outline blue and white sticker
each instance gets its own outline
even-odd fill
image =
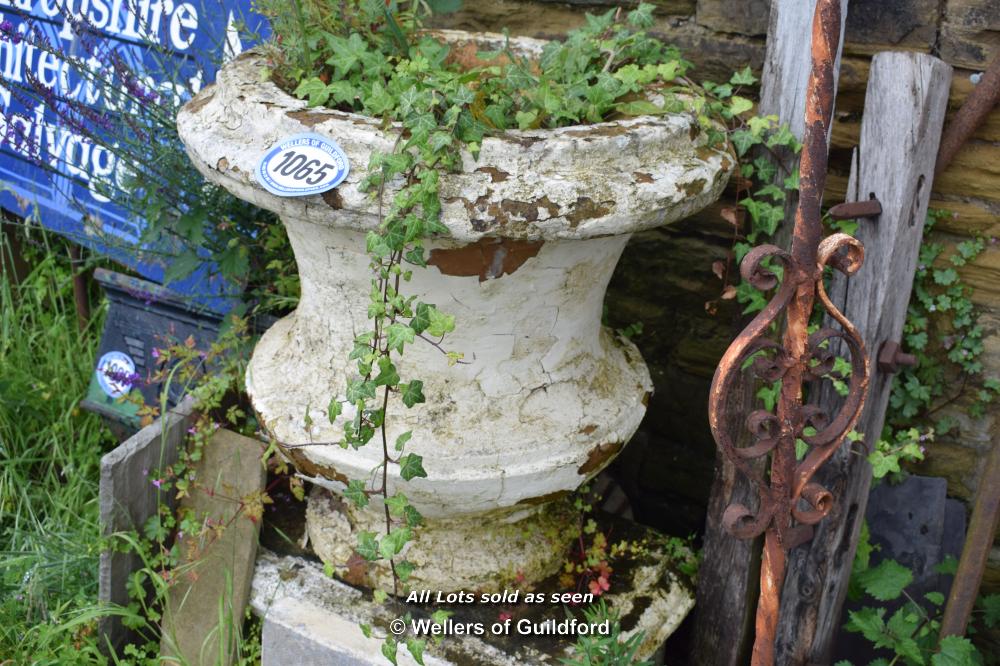
[[[97,381],[101,389],[110,397],[115,399],[129,394],[131,389],[142,380],[135,371],[135,365],[131,357],[123,352],[112,351],[103,355],[99,360],[95,371]]]
[[[349,173],[348,158],[337,144],[329,138],[313,133],[303,133],[286,138],[268,151],[257,164],[256,175],[258,182],[268,191],[278,196],[289,197],[307,196],[327,191],[342,183]]]

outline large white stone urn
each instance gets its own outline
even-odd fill
[[[638,429],[653,384],[635,346],[601,325],[605,289],[630,234],[675,222],[705,207],[721,194],[733,162],[726,153],[708,146],[694,119],[685,114],[631,118],[554,130],[510,131],[483,140],[478,158],[463,153],[462,171],[441,176],[442,220],[450,234],[428,241],[429,267],[415,269],[405,292],[456,316],[456,330],[443,342],[446,349],[463,353],[465,364],[450,365],[440,350],[417,339],[397,363],[403,379],[421,378],[427,402],[407,410],[397,398],[389,402],[389,441],[407,429],[414,433],[408,449],[423,456],[427,477],[404,482],[392,466],[389,488],[403,492],[427,520],[403,556],[417,565],[413,585],[444,590],[502,588],[505,577],[538,580],[558,569],[575,518],[561,499],[605,467]],[[299,307],[272,327],[256,345],[246,383],[262,425],[279,441],[299,472],[323,488],[311,495],[307,521],[314,549],[354,581],[391,587],[383,566],[361,566],[353,553],[358,529],[382,530],[383,512],[377,502],[361,511],[346,506],[336,494],[348,479],[367,479],[382,460],[382,447],[374,443],[357,451],[326,443],[342,440],[343,423],[329,424],[325,410],[332,396],[341,396],[357,365],[348,359],[356,335],[371,328],[366,313],[372,276],[363,235],[378,225],[378,203],[359,187],[374,151],[392,152],[398,131],[373,118],[308,106],[265,79],[265,57],[252,50],[222,68],[215,84],[202,90],[178,115],[178,129],[192,160],[206,177],[244,199],[278,214],[286,227],[299,267],[302,289]],[[334,139],[350,160],[350,175],[340,186],[322,195],[284,199],[268,193],[253,177],[256,161],[281,139],[308,130]],[[445,39],[488,46],[500,36],[442,33]],[[536,54],[542,42],[515,38],[514,48]],[[386,202],[398,184],[388,184]]]

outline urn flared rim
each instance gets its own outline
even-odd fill
[[[631,233],[667,224],[693,214],[718,198],[735,163],[725,150],[710,147],[695,118],[688,114],[667,114],[540,130],[512,130],[484,138],[478,158],[462,150],[462,171],[441,176],[442,221],[455,241],[466,242],[492,237],[532,240],[577,239]],[[239,197],[280,214],[286,222],[295,219],[361,230],[376,228],[379,208],[369,193],[360,190],[373,151],[392,152],[397,137],[395,127],[384,127],[379,119],[323,107],[312,107],[284,91],[266,77],[267,57],[259,50],[250,50],[223,67],[214,85],[206,87],[180,110],[177,120],[179,134],[197,168],[209,179]],[[321,195],[283,199],[266,191],[255,179],[254,169],[261,156],[281,139],[304,132],[314,132],[334,139],[350,159],[351,172],[340,186]],[[485,46],[505,38],[500,34],[438,31],[448,42],[473,41]],[[537,52],[545,42],[527,38],[511,38],[512,47],[522,52]],[[391,183],[385,194],[388,201],[393,188]]]

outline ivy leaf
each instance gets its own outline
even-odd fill
[[[412,533],[409,528],[403,527],[392,530],[382,538],[379,544],[379,552],[384,559],[391,559],[402,550],[405,545],[412,537]]]
[[[390,325],[386,331],[388,349],[397,351],[401,353],[405,345],[413,342],[415,338],[415,331],[408,326],[398,322]]]
[[[738,116],[752,109],[754,104],[751,100],[738,96],[733,96],[730,101],[730,113],[734,116]]]
[[[428,312],[429,320],[427,331],[432,337],[441,337],[455,329],[455,319],[454,315],[447,315],[443,313],[434,306],[429,306]]]
[[[376,386],[374,382],[361,379],[350,379],[347,386],[346,397],[347,401],[353,404],[366,399],[373,399],[375,395]]]
[[[890,473],[898,473],[901,471],[898,456],[886,453],[877,449],[869,455],[868,460],[872,467],[872,473],[874,478],[879,479],[883,478]]]
[[[432,612],[431,618],[434,623],[439,625],[443,625],[447,620],[450,616],[451,617],[455,612],[447,610],[442,609]]]
[[[409,578],[415,568],[414,564],[406,560],[395,563],[396,573],[400,580],[405,583]]]
[[[751,67],[747,65],[744,69],[734,73],[730,80],[730,83],[735,86],[753,86],[758,80],[753,74]]]
[[[375,377],[374,382],[375,386],[386,386],[393,387],[399,384],[400,378],[396,368],[390,358],[383,356],[378,359],[379,370],[379,374]]]
[[[378,559],[378,554],[380,549],[378,541],[375,534],[369,531],[363,531],[358,533],[357,542],[355,549],[359,556],[369,561],[374,561]]]
[[[329,422],[332,423],[339,417],[342,411],[343,405],[335,395],[330,401],[327,412]]]
[[[363,508],[368,505],[369,501],[368,497],[365,491],[365,485],[364,481],[356,480],[350,480],[347,487],[343,492],[344,497],[355,504],[359,508]]]
[[[391,516],[401,517],[405,511],[405,507],[409,505],[408,500],[405,495],[400,492],[385,499],[385,504],[389,509]]]
[[[412,408],[415,404],[424,403],[425,397],[422,391],[423,382],[419,380],[414,380],[408,383],[400,384],[401,397],[404,403],[408,408]]]
[[[420,666],[424,666],[423,655],[424,649],[426,644],[425,640],[413,638],[408,638],[406,641],[406,645],[408,650],[415,660]]]
[[[730,139],[736,149],[738,157],[742,157],[758,142],[757,138],[749,131],[740,129],[735,131],[730,135]]]
[[[417,334],[423,333],[430,324],[430,311],[433,306],[420,302],[417,306],[414,317],[410,321],[409,325],[414,331]]]
[[[756,197],[769,196],[775,201],[785,201],[787,195],[784,190],[773,184],[770,184],[765,187],[757,191],[754,196]],[[770,177],[761,176],[765,180],[770,180]]]
[[[538,113],[537,108],[529,111],[517,111],[515,114],[515,122],[517,123],[520,130],[524,130],[533,129],[536,125],[536,121],[538,117]]]
[[[947,636],[940,641],[940,652],[931,656],[931,666],[974,666],[977,662],[975,658],[977,652],[974,646],[967,638],[955,636]]]
[[[629,102],[621,103],[616,105],[616,110],[624,115],[630,116],[651,115],[659,115],[667,112],[663,107],[645,100],[638,100]]]
[[[346,38],[327,33],[328,42],[333,54],[326,60],[326,64],[332,65],[337,69],[341,79],[347,78],[348,72],[362,60],[368,45],[356,31]]]
[[[416,477],[427,477],[427,474],[422,465],[422,457],[414,452],[403,456],[399,459],[400,475],[404,480],[408,481]]]
[[[913,582],[913,572],[890,558],[882,561],[879,565],[864,572],[859,577],[859,581],[863,589],[871,596],[880,601],[888,601],[898,598],[906,587]]]
[[[404,515],[406,524],[411,527],[415,527],[420,526],[423,522],[423,517],[416,508],[411,505],[407,505],[404,510]]]
[[[396,640],[390,636],[385,639],[381,647],[381,652],[394,666],[398,666],[397,659],[397,649],[398,645]]]
[[[395,451],[401,451],[404,449],[405,445],[412,437],[412,431],[406,431],[397,437],[395,443]]]
[[[308,97],[309,106],[317,106],[325,104],[330,96],[327,84],[317,77],[312,77],[302,81],[294,91],[295,95],[300,98],[304,98]]]
[[[424,254],[423,246],[415,246],[404,255],[405,260],[410,263],[423,267],[427,266]]]
[[[344,103],[353,104],[358,95],[358,90],[349,82],[345,80],[336,80],[327,87],[326,91],[337,103]]]

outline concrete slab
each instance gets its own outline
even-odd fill
[[[257,560],[250,605],[264,619],[262,666],[284,666],[288,664],[383,665],[386,659],[381,655],[381,638],[367,639],[359,627],[363,623],[371,626],[375,635],[386,636],[393,628],[393,621],[409,616],[402,626],[400,640],[417,635],[422,629],[412,623],[427,620],[436,609],[451,610],[453,626],[438,644],[429,638],[424,657],[425,663],[466,665],[533,666],[561,664],[576,641],[577,632],[572,630],[557,634],[542,630],[520,630],[524,623],[536,628],[546,622],[568,622],[570,617],[581,617],[580,608],[551,602],[551,592],[564,590],[554,577],[530,589],[545,594],[544,602],[527,602],[519,584],[510,582],[508,593],[519,591],[519,598],[484,601],[479,592],[459,603],[438,602],[432,589],[419,604],[390,599],[383,603],[374,602],[372,594],[325,575],[321,562],[293,555],[281,555],[262,548]],[[663,643],[693,607],[694,601],[689,581],[677,571],[656,544],[656,534],[629,521],[615,519],[614,537],[649,545],[639,554],[616,559],[611,589],[601,597],[621,616],[624,639],[639,631],[644,633],[639,657],[655,657]],[[401,644],[398,653],[401,663],[410,663],[407,649]],[[459,634],[458,625],[483,628]]]
[[[193,399],[187,398],[163,417],[140,431],[102,458],[99,494],[100,518],[104,535],[135,530],[140,531],[148,518],[156,514],[160,501],[171,503],[172,493],[162,493],[152,482],[151,474],[174,463],[186,431],[193,421]],[[130,574],[141,567],[141,560],[131,553],[105,551],[101,554],[99,568],[99,601],[121,605],[128,604],[127,584]],[[122,624],[120,616],[105,616],[99,620],[99,630],[116,650],[135,635]]]
[[[265,487],[266,473],[260,459],[265,447],[261,442],[226,430],[219,430],[204,448],[202,458],[194,469],[197,488],[181,501],[181,511],[188,511],[203,523],[226,526],[219,533],[213,532],[201,537],[179,536],[178,545],[185,562],[176,572],[178,579],[171,589],[162,624],[161,656],[164,663],[188,666],[227,666],[234,662],[247,604],[257,548],[260,522],[250,520],[241,509],[242,500],[262,491]]]

